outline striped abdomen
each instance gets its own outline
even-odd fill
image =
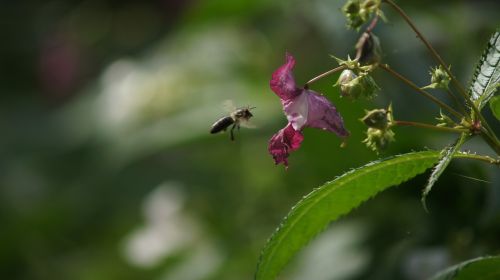
[[[210,132],[212,134],[217,133],[221,131],[225,131],[228,127],[234,123],[234,121],[232,117],[228,116],[226,117],[224,117],[218,120],[213,124],[211,129]]]

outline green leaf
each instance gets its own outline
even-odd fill
[[[490,108],[494,116],[500,121],[500,96],[495,96],[490,100],[489,105],[490,103]]]
[[[498,89],[500,81],[500,32],[496,32],[491,38],[475,70],[470,88],[470,95],[475,105],[481,110]]]
[[[261,255],[256,274],[255,279],[260,280],[274,279],[293,256],[331,222],[346,214],[366,200],[383,190],[391,186],[397,185],[422,173],[436,163],[441,155],[436,151],[425,151],[405,154],[370,163],[358,169],[352,170],[314,190],[294,206],[277,230],[268,241]]]
[[[427,212],[426,198],[428,194],[431,190],[433,186],[440,176],[444,171],[451,161],[453,157],[467,138],[468,135],[464,132],[457,140],[454,144],[447,147],[442,150],[440,156],[438,164],[434,168],[423,191],[422,199],[421,200],[424,207]]]
[[[430,280],[474,280],[478,279],[485,280],[495,280],[500,279],[500,259],[499,255],[494,257],[483,257],[470,260],[461,263],[457,265],[451,267],[439,273]]]

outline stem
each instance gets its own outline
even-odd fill
[[[388,4],[398,12],[413,30],[416,34],[418,38],[422,41],[429,51],[433,57],[445,70],[452,80],[453,83],[466,100],[468,100],[468,98],[465,90],[448,68],[446,64],[436,51],[425,38],[422,34],[413,23],[407,14],[396,4],[391,0],[384,0],[382,1]]]
[[[366,29],[365,32],[370,33],[375,27],[378,21],[378,15],[375,15],[370,24]]]
[[[388,4],[398,12],[413,30],[416,34],[418,38],[422,41],[429,51],[433,57],[445,70],[450,77],[453,84],[464,98],[466,102],[472,109],[477,117],[488,131],[489,136],[494,140],[495,145],[500,145],[500,142],[496,136],[494,132],[484,118],[475,104],[469,98],[465,90],[447,66],[446,64],[436,51],[425,38],[419,30],[418,30],[409,17],[400,7],[391,0],[384,0],[382,1]]]
[[[497,155],[500,155],[500,144],[499,144],[497,139],[496,139],[485,130],[482,130],[481,132],[481,136],[491,148],[495,151]]]
[[[428,124],[415,122],[407,121],[393,121],[393,125],[394,124],[398,126],[413,126],[417,127],[430,129],[442,131],[460,133],[469,132],[469,130],[467,129],[463,129],[446,127],[442,127]]]
[[[482,115],[479,112],[474,115],[478,116],[481,123],[485,129],[486,130],[485,133],[486,134],[490,137],[494,144],[495,144],[496,148],[490,145],[496,151],[499,156],[500,154],[499,152],[500,148],[500,142],[495,133],[491,128],[487,122]]]
[[[464,117],[463,116],[458,112],[449,106],[438,99],[427,92],[423,90],[412,82],[397,72],[393,70],[387,65],[383,64],[379,64],[379,67],[391,74],[408,85],[416,91],[420,93],[424,96],[432,101],[442,108],[446,110],[452,114],[460,120]]]
[[[309,80],[304,86],[306,88],[312,83],[313,83],[325,77],[342,70],[346,69],[348,67],[345,65],[341,65],[339,66],[321,74]]]
[[[500,158],[495,160],[491,157],[487,156],[472,154],[467,153],[463,152],[457,152],[456,157],[459,158],[473,159],[483,161],[492,164],[496,165],[500,165]]]
[[[455,94],[448,88],[446,88],[446,92],[454,102],[457,107],[460,108],[461,113],[469,120],[470,119],[464,106],[459,101]]]

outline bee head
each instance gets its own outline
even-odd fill
[[[253,115],[250,111],[251,110],[257,107],[246,107],[244,108],[239,109],[235,112],[235,116],[238,118],[249,119],[254,116]]]

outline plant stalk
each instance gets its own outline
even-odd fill
[[[463,117],[463,115],[458,112],[429,93],[423,90],[412,82],[397,72],[391,69],[388,65],[384,64],[379,64],[379,67],[397,78],[405,83],[416,91],[420,93],[424,96],[432,101],[437,104],[441,108],[446,110],[458,118],[459,122]]]
[[[393,125],[394,124],[398,126],[411,126],[436,130],[448,132],[461,133],[466,133],[470,131],[468,129],[464,129],[447,127],[442,127],[428,124],[415,122],[407,121],[393,121]]]
[[[494,158],[487,156],[479,155],[475,154],[471,154],[462,152],[458,152],[454,157],[461,158],[471,159],[483,161],[491,164],[498,165],[500,166],[500,158],[499,158],[495,160]]]
[[[445,70],[450,77],[453,84],[464,98],[467,104],[471,107],[474,112],[475,116],[479,119],[488,132],[489,137],[493,138],[493,142],[495,143],[495,146],[500,145],[500,142],[496,136],[494,132],[480,112],[477,106],[470,99],[466,92],[464,88],[450,70],[444,61],[426,39],[413,23],[407,14],[395,3],[391,0],[382,0],[396,10],[412,29],[416,34],[418,38],[422,41],[433,57]]]
[[[304,86],[304,88],[306,88],[311,84],[325,77],[342,70],[346,69],[348,67],[345,65],[341,65],[339,66],[321,74],[313,78],[306,82],[306,83]]]
[[[500,156],[500,145],[498,142],[498,140],[491,136],[486,130],[482,130],[481,132],[481,136],[490,147],[495,151],[498,156]]]
[[[449,96],[454,102],[456,106],[460,109],[461,113],[465,116],[467,120],[471,120],[470,119],[468,115],[465,107],[459,101],[456,95],[448,88],[446,88],[446,92]]]
[[[433,57],[445,70],[452,80],[453,83],[464,97],[468,100],[466,92],[462,85],[458,81],[448,68],[448,67],[444,61],[437,52],[417,28],[407,14],[395,3],[391,0],[384,0],[382,1],[388,4],[398,12],[413,30],[429,51]]]

